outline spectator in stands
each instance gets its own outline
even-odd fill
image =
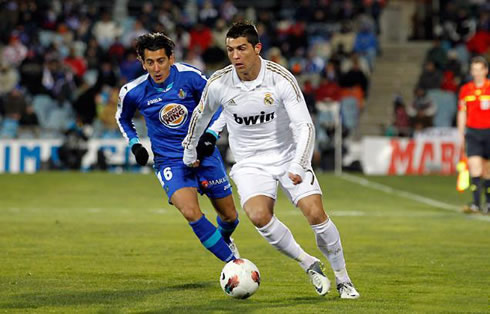
[[[97,70],[99,66],[99,63],[104,53],[102,48],[98,43],[96,39],[92,37],[88,40],[87,47],[85,51],[85,58],[87,62],[87,68],[89,69],[93,69]]]
[[[137,19],[133,22],[133,23],[130,31],[124,34],[122,42],[125,48],[129,48],[133,47],[137,38],[142,35],[148,33],[148,31],[144,26],[141,20]]]
[[[354,44],[353,51],[356,52],[362,56],[366,57],[370,67],[371,71],[374,69],[375,61],[378,49],[378,41],[375,33],[371,26],[367,21],[360,25],[360,29],[356,36]]]
[[[87,69],[87,66],[84,58],[81,57],[76,54],[75,46],[71,46],[69,49],[69,54],[68,56],[64,58],[63,63],[68,66],[71,70],[72,73],[74,73],[77,80],[80,81],[85,73]]]
[[[234,4],[232,0],[224,0],[220,7],[220,16],[228,23],[232,21],[232,20],[238,12],[238,10]]]
[[[326,102],[339,101],[341,97],[341,89],[336,79],[335,75],[329,75],[327,72],[322,75],[320,82],[318,86],[315,90],[315,98],[317,102]],[[333,65],[330,62],[328,68]]]
[[[452,71],[447,70],[443,73],[443,77],[441,85],[441,89],[447,91],[454,93],[458,92],[459,86],[458,82],[459,83],[454,74]]]
[[[2,55],[2,60],[8,64],[15,67],[19,66],[26,57],[28,50],[26,46],[20,41],[18,34],[14,33],[10,37],[8,44],[3,50]]]
[[[108,49],[107,53],[110,57],[113,62],[118,63],[122,62],[126,49],[122,42],[120,37],[116,37],[114,41],[110,46]]]
[[[443,77],[441,71],[436,68],[435,64],[431,61],[427,61],[424,66],[424,68],[418,80],[417,89],[427,90],[432,89],[437,89],[441,87]]]
[[[134,49],[128,49],[125,53],[124,59],[120,64],[119,73],[120,71],[121,80],[124,82],[128,82],[138,77],[139,76],[144,74],[144,71],[142,67],[140,62],[138,61],[136,53]]]
[[[219,18],[216,22],[215,26],[212,31],[213,42],[212,45],[219,48],[225,52],[226,50],[225,41],[227,29],[227,27],[225,19],[221,18]]]
[[[20,78],[18,73],[13,67],[8,65],[5,61],[1,61],[3,62],[0,62],[0,98],[6,96],[9,92],[13,90],[19,82]]]
[[[394,114],[393,129],[393,135],[403,137],[411,137],[412,133],[410,118],[407,112],[407,109],[402,97],[398,95],[399,96],[395,97],[393,110]]]
[[[338,51],[341,44],[344,50],[349,53],[353,51],[354,44],[356,37],[356,35],[349,20],[344,20],[341,24],[340,32],[334,33],[331,39],[331,47],[333,51]]]
[[[209,27],[212,27],[215,23],[219,16],[218,14],[218,10],[214,7],[213,1],[209,0],[204,0],[202,7],[199,12],[199,21],[203,23],[205,25]]]
[[[445,71],[449,71],[453,73],[455,78],[460,79],[461,79],[462,73],[462,66],[460,60],[459,60],[457,51],[454,49],[452,49],[447,52],[447,62],[445,67]]]
[[[352,58],[352,66],[348,72],[343,74],[340,79],[340,83],[342,87],[346,87],[350,88],[358,86],[362,89],[363,94],[362,98],[366,98],[368,93],[368,85],[369,83],[367,78],[363,71],[360,68],[360,64],[359,59],[355,54]]]
[[[283,56],[281,50],[277,47],[271,47],[267,53],[267,54],[266,58],[285,67],[287,67],[288,64],[287,61]]]
[[[153,1],[131,1],[128,6],[128,16],[121,15],[114,9],[117,1],[113,3],[59,1],[52,5],[16,5],[14,0],[0,12],[0,39],[4,44],[1,55],[2,60],[8,60],[9,65],[19,64],[5,72],[0,71],[0,94],[3,89],[5,93],[18,83],[27,94],[27,109],[31,101],[41,127],[53,127],[63,131],[66,127],[59,120],[70,116],[70,112],[64,107],[74,102],[73,107],[81,124],[92,125],[98,120],[95,107],[95,97],[104,85],[118,86],[120,82],[135,79],[141,72],[140,64],[135,66],[134,55],[126,54],[122,39],[130,46],[131,33],[122,34],[123,30],[136,32],[139,28],[166,31],[176,44],[175,55],[179,59],[189,56],[188,60],[202,67],[214,68],[207,62],[215,62],[213,46],[223,48],[224,40],[219,40],[228,21],[244,18],[256,20],[264,56],[287,67],[291,57],[297,52],[296,61],[290,64],[297,69],[298,81],[303,82],[308,79],[312,83],[303,85],[306,91],[316,90],[320,79],[320,70],[326,61],[337,62],[336,67],[351,54],[355,39],[352,25],[360,18],[362,24],[373,29],[373,22],[359,16],[360,12],[372,12],[363,8],[372,6],[372,1],[300,1],[301,10],[294,12],[290,2],[280,2],[278,10],[246,9],[243,3],[226,0],[177,1],[163,0],[156,7]],[[328,74],[329,79],[334,81],[338,82],[338,75]],[[41,132],[41,136],[53,136],[60,133]],[[341,35],[336,30],[342,21],[342,26]],[[344,68],[350,68],[349,62],[343,62]],[[20,82],[13,78],[18,71]],[[328,42],[332,35],[332,49]],[[133,29],[130,21],[135,21]]]
[[[43,86],[40,83],[42,79],[43,73],[43,59],[34,49],[30,49],[28,52],[26,57],[19,67],[20,79],[20,84],[27,89],[25,90],[32,95],[46,93]],[[4,86],[1,83],[0,86]]]
[[[190,42],[187,48],[190,50],[194,50],[197,46],[200,50],[199,51],[203,52],[211,46],[212,40],[212,34],[211,29],[202,22],[198,22],[191,30],[189,33],[190,35]]]
[[[105,87],[96,97],[98,117],[101,123],[101,138],[121,138],[121,134],[119,128],[115,119],[114,118],[116,114],[119,97],[119,88]]]
[[[441,69],[445,68],[447,61],[447,55],[446,51],[442,46],[440,38],[436,38],[433,43],[433,45],[428,51],[426,55],[426,62],[431,61],[437,68]]]
[[[100,20],[99,20],[94,24],[92,32],[96,39],[98,44],[106,51],[114,41],[118,37],[122,35],[122,29],[118,26],[116,22],[112,20],[109,12],[104,11]]]
[[[481,28],[478,28],[476,32],[466,43],[467,48],[469,52],[473,55],[483,55],[487,53],[490,47],[490,32]]]
[[[407,112],[411,119],[411,123],[412,129],[416,132],[426,128],[432,126],[432,120],[437,108],[435,104],[427,94],[426,90],[419,87],[415,89],[414,95],[415,97],[412,105],[407,108]]]

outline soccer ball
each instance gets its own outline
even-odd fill
[[[260,274],[258,268],[249,260],[241,258],[242,259],[236,259],[227,263],[222,270],[220,278],[220,283],[223,290],[226,294],[234,298],[244,299],[249,297],[255,293],[259,287],[260,283]]]

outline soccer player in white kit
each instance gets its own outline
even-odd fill
[[[184,151],[184,164],[195,168],[200,162],[197,158],[196,147],[199,139],[205,130],[214,112],[222,105],[223,109],[220,119],[224,119],[221,124],[215,123],[216,128],[206,130],[216,136],[225,123],[228,129],[230,148],[236,161],[230,173],[237,187],[242,207],[260,234],[273,246],[288,257],[296,260],[309,276],[318,294],[325,295],[330,287],[330,282],[326,276],[323,265],[318,259],[305,252],[295,240],[290,230],[274,214],[274,206],[278,183],[291,201],[300,208],[315,233],[317,246],[328,259],[335,274],[337,287],[341,298],[354,299],[360,296],[348,275],[338,229],[324,211],[322,200],[322,191],[311,167],[311,160],[315,138],[314,127],[301,91],[295,78],[288,70],[278,64],[261,58],[260,53],[262,47],[255,27],[248,23],[236,23],[229,30],[226,37],[227,54],[232,64],[214,73],[208,81],[198,106],[191,119],[187,136],[183,141]]]

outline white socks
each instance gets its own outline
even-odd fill
[[[343,251],[338,230],[333,222],[329,218],[326,221],[320,224],[314,225],[311,226],[315,234],[318,247],[321,251],[328,259],[335,274],[337,283],[346,282],[351,282],[346,269]]]
[[[273,246],[281,252],[287,256],[298,261],[301,267],[306,271],[309,266],[314,263],[317,259],[310,255],[305,252],[299,245],[295,240],[290,230],[275,216],[273,216],[270,222],[266,225],[260,228],[256,228],[261,235]]]

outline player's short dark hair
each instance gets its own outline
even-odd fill
[[[256,46],[255,45],[259,43],[259,39],[258,32],[255,26],[249,22],[237,22],[232,25],[232,26],[228,31],[226,35],[226,38],[231,38],[235,39],[239,37],[246,37],[249,43],[251,43],[254,48]]]
[[[175,43],[166,35],[162,33],[158,32],[153,32],[155,33],[150,33],[142,35],[137,38],[136,45],[136,51],[139,58],[144,61],[145,56],[144,55],[145,49],[149,50],[154,51],[161,49],[165,50],[167,56],[170,57],[173,53],[175,47]]]
[[[488,68],[488,63],[484,56],[476,56],[471,59],[471,64],[476,64],[478,63],[483,65],[485,67],[483,68]]]

